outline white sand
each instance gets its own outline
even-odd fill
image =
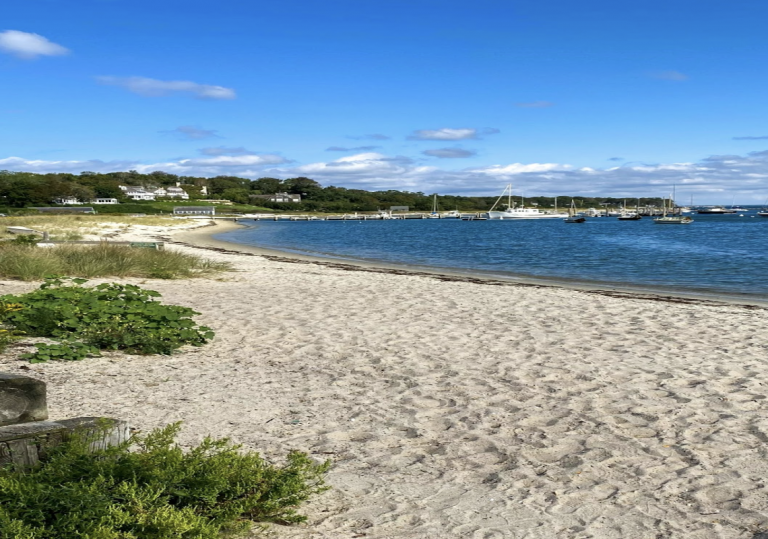
[[[181,443],[190,444],[209,434],[234,440],[277,460],[293,448],[335,462],[327,478],[333,489],[306,505],[307,525],[277,528],[279,538],[759,538],[768,527],[768,334],[766,309],[611,297],[568,289],[446,281],[432,277],[345,270],[317,264],[280,262],[263,258],[172,246],[233,264],[238,271],[191,281],[131,280],[163,293],[163,301],[194,307],[217,335],[213,343],[169,357],[116,355],[68,364],[27,365],[8,353],[2,362],[4,370],[36,376],[48,382],[51,418],[97,415],[123,418],[143,431],[182,419]],[[30,290],[37,284],[0,281],[0,294]],[[147,238],[168,232],[148,226],[131,238]]]

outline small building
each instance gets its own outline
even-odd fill
[[[102,205],[108,205],[119,204],[118,199],[114,198],[96,198],[89,201],[93,204]]]
[[[53,199],[53,203],[63,205],[79,205],[83,203],[75,197],[71,196],[66,196],[64,197],[58,197]]]
[[[182,206],[180,207],[174,207],[173,212],[174,215],[190,215],[205,216],[209,216],[213,217],[215,214],[215,206]]]
[[[43,213],[73,213],[94,214],[98,213],[91,207],[79,206],[81,207],[34,207],[28,208],[39,211]]]

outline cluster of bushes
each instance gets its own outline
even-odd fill
[[[161,294],[135,286],[109,283],[84,288],[85,279],[72,279],[50,278],[36,290],[27,294],[0,296],[0,323],[19,333],[32,337],[44,337],[58,340],[60,344],[38,346],[39,352],[28,359],[40,361],[46,358],[69,359],[81,359],[99,350],[120,350],[141,354],[169,354],[184,345],[200,346],[215,336],[209,327],[197,325],[192,316],[199,314],[191,308],[164,304],[155,300]]]
[[[121,445],[93,452],[89,437],[77,436],[54,448],[40,467],[30,472],[0,471],[0,537],[20,539],[216,539],[224,535],[239,535],[258,523],[298,523],[306,519],[295,510],[297,506],[314,494],[326,490],[323,478],[331,463],[314,463],[305,453],[291,452],[284,467],[270,465],[256,453],[243,453],[227,440],[205,439],[201,445],[185,452],[174,442],[180,424],[174,424],[143,437],[138,436]]]

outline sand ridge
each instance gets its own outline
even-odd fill
[[[211,278],[184,281],[130,280],[162,293],[164,301],[190,306],[202,313],[198,320],[217,331],[215,342],[168,357],[145,357],[120,354],[69,364],[26,365],[10,353],[2,361],[4,370],[37,376],[49,383],[49,406],[53,419],[91,414],[121,417],[144,431],[177,420],[184,421],[181,442],[189,445],[207,435],[227,436],[276,460],[293,448],[335,462],[328,478],[333,489],[307,504],[308,524],[297,527],[277,527],[278,536],[297,538],[407,537],[528,538],[757,538],[768,529],[768,422],[766,396],[768,385],[768,311],[732,305],[660,302],[636,297],[615,297],[553,287],[493,286],[429,276],[346,270],[321,264],[303,264],[176,245],[170,247],[233,263],[236,271]],[[0,294],[33,289],[36,284],[1,281]],[[145,238],[170,234],[168,230],[148,227],[131,233]]]

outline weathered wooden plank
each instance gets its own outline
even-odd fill
[[[51,448],[76,433],[89,437],[93,437],[90,446],[91,450],[101,449],[121,443],[131,437],[128,422],[109,418],[91,417],[84,417],[57,421],[41,421],[0,427],[0,467],[10,465],[18,469],[27,469],[36,465]]]

